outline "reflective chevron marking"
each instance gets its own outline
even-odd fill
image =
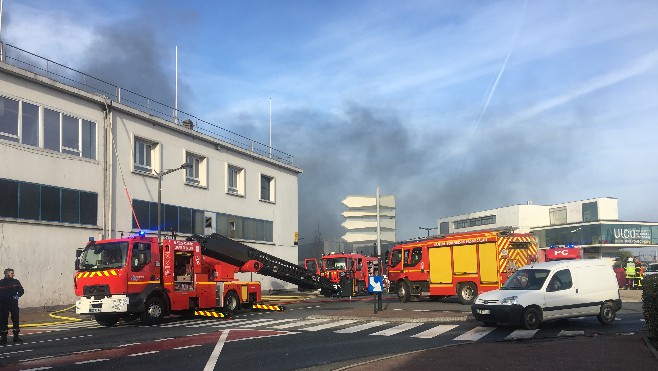
[[[354,333],[366,330],[372,328],[377,327],[388,324],[388,322],[382,321],[371,321],[373,322],[368,322],[363,324],[335,331],[337,333]]]
[[[533,337],[540,330],[536,329],[534,330],[530,330],[518,329],[520,330],[516,330],[506,337],[505,340],[522,339],[529,339]]]
[[[432,338],[436,336],[440,335],[453,329],[459,326],[457,325],[441,325],[437,326],[417,334],[410,337],[423,338]]]
[[[481,327],[477,327],[473,329],[453,339],[453,340],[458,341],[477,341],[488,334],[496,328]]]
[[[411,329],[420,326],[424,324],[422,323],[406,323],[387,329],[386,329],[369,335],[389,336],[397,334]]]

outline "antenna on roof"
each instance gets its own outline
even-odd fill
[[[270,96],[269,101],[269,157],[272,158],[272,100]]]
[[[174,123],[178,125],[178,49],[176,44],[175,51],[175,95],[174,116]]]

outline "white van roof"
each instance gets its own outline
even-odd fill
[[[605,266],[612,267],[611,261],[604,259],[575,259],[573,260],[562,260],[546,262],[534,263],[525,266],[521,269],[529,268],[536,269],[545,269],[550,270],[568,268],[582,267],[591,266]]]

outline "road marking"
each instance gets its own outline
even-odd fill
[[[24,370],[22,371],[34,371],[45,370],[52,369],[52,367],[41,367],[37,368],[33,368]]]
[[[32,349],[28,349],[26,350],[21,350],[12,352],[4,353],[0,356],[0,359],[4,358],[8,358],[12,356],[17,354],[29,352],[33,351]]]
[[[423,325],[423,323],[404,323],[406,324],[401,324],[397,326],[384,330],[371,334],[369,335],[387,336],[391,336],[416,327]]]
[[[149,351],[147,352],[135,353],[127,355],[130,357],[140,356],[144,355],[148,355],[156,353],[159,353],[159,351]]]
[[[327,324],[323,324],[311,327],[303,328],[299,330],[306,331],[317,331],[332,328],[350,324],[358,321],[354,320],[342,320],[340,321],[332,322]]]
[[[301,326],[316,324],[317,324],[329,321],[325,319],[319,319],[314,320],[309,320],[297,322],[295,322],[287,324],[275,326],[273,326],[273,328],[278,329],[282,329],[294,327]]]
[[[441,325],[437,326],[417,334],[410,337],[423,338],[432,338],[436,336],[440,335],[457,327],[459,326],[457,325]]]
[[[298,321],[298,319],[284,319],[280,320],[270,319],[263,319],[265,320],[255,321],[252,322],[261,322],[259,323],[254,323],[256,324],[249,323],[245,325],[246,328],[250,328],[254,327],[265,326],[274,324],[283,323],[294,321]]]
[[[457,337],[452,340],[459,341],[477,341],[491,332],[495,328],[477,327]]]
[[[563,330],[557,335],[560,336],[575,336],[584,335],[584,331],[569,331]]]
[[[372,321],[374,322],[370,322],[356,326],[355,326],[348,328],[335,331],[337,333],[353,333],[369,329],[375,327],[381,326],[386,324],[389,322],[379,321]]]
[[[204,368],[204,371],[213,371],[218,360],[218,358],[225,343],[228,336],[230,329],[222,330],[222,333],[209,359]]]
[[[138,343],[131,343],[119,345],[118,347],[125,347],[137,345],[142,344],[140,343],[136,342]]]
[[[75,364],[79,365],[91,363],[106,361],[110,360],[109,359],[105,359],[101,358],[102,359],[97,359],[89,360],[85,361],[75,362]]]
[[[202,345],[198,344],[194,344],[196,345],[192,345],[176,347],[172,348],[172,349],[176,350],[192,348],[196,347],[200,347]]]
[[[529,339],[533,337],[539,330],[538,329],[532,330],[518,329],[520,330],[516,330],[506,337],[505,340],[522,339]]]

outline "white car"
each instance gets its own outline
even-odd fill
[[[617,312],[622,306],[615,274],[610,263],[600,259],[556,261],[532,264],[522,268],[513,274],[500,289],[483,293],[477,297],[471,308],[474,317],[488,325],[499,323],[519,324],[528,330],[536,329],[542,321],[572,317],[596,316],[602,324],[611,324],[614,320]]]

